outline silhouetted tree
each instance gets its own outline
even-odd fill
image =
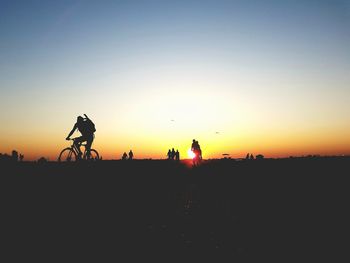
[[[9,155],[5,153],[6,154],[1,154],[0,158],[1,158],[2,161],[7,161],[5,162],[9,161],[12,161],[12,156]]]
[[[36,161],[41,164],[43,163],[47,163],[48,160],[44,157],[41,157]]]
[[[264,155],[261,154],[257,154],[259,155],[256,155],[256,159],[259,160],[260,160],[264,159]]]

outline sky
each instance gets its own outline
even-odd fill
[[[42,156],[54,161],[62,149],[70,145],[65,139],[79,115],[86,113],[96,124],[94,148],[98,150],[104,159],[118,159],[132,148],[136,158],[165,158],[169,148],[179,149],[181,158],[186,158],[193,138],[198,140],[205,158],[221,158],[225,152],[233,158],[245,157],[246,153],[261,154],[267,157],[284,157],[310,154],[333,155],[350,154],[350,0],[222,1],[132,1],[0,1],[0,152],[9,153],[14,149],[24,154],[26,160],[34,160]]]

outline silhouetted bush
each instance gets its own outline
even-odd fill
[[[38,159],[37,162],[41,164],[46,163],[49,161],[44,157],[42,157]]]
[[[13,149],[12,153],[11,157],[12,155],[12,160],[15,162],[17,162],[19,157],[18,153],[15,149],[14,151]]]
[[[261,154],[257,154],[259,155],[256,155],[256,159],[259,160],[260,160],[264,159],[264,155]]]

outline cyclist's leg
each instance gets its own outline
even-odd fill
[[[78,150],[78,158],[80,159],[82,155],[81,149],[80,148],[80,144],[86,140],[84,137],[85,136],[79,136],[81,137],[77,137],[74,141],[75,148],[76,147]]]
[[[87,159],[90,159],[90,152],[93,141],[94,137],[93,139],[93,134],[91,135],[86,137],[86,155]]]

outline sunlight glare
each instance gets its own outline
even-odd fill
[[[195,157],[195,156],[194,152],[190,149],[188,149],[188,153],[187,151],[188,155],[188,157],[192,159]]]

